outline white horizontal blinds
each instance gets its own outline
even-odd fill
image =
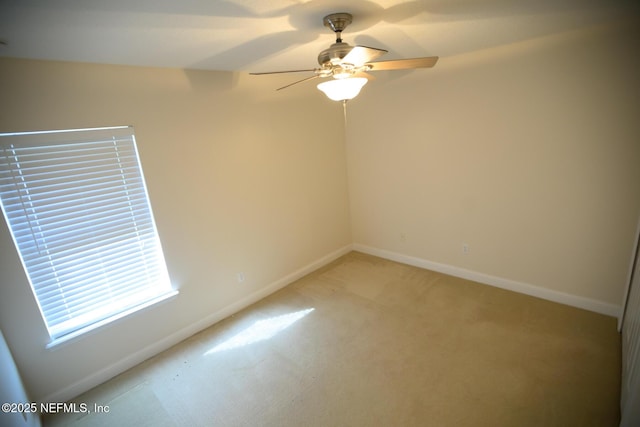
[[[132,128],[103,128],[76,131],[3,136],[0,171],[0,197],[3,209],[52,338],[59,337],[132,308],[171,291],[167,272],[147,195]]]

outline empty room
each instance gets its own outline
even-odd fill
[[[632,1],[374,0],[366,1],[122,1],[12,0],[0,3],[0,292],[1,426],[633,426],[640,422],[640,274],[637,259],[640,220],[640,7]]]

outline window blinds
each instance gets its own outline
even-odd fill
[[[64,131],[10,134],[0,134],[0,199],[3,210],[52,340],[131,310],[174,292],[171,288],[140,165],[132,127],[120,127]]]

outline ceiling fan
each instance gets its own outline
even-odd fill
[[[281,90],[300,83],[317,78],[333,77],[333,79],[319,84],[318,88],[326,94],[330,99],[344,102],[355,97],[371,76],[365,72],[371,71],[430,68],[434,66],[438,60],[437,56],[406,59],[370,62],[385,54],[388,50],[364,46],[352,46],[342,41],[342,31],[354,20],[350,13],[331,13],[323,18],[323,24],[336,33],[336,42],[318,54],[319,68],[296,70],[249,73],[253,75],[260,75],[305,72],[314,72],[315,75],[293,82],[276,90]]]

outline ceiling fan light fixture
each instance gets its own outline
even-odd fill
[[[318,89],[325,93],[326,96],[332,100],[337,101],[346,101],[354,98],[359,94],[362,87],[369,81],[363,77],[350,77],[352,78],[339,79],[335,79],[324,82],[317,85]]]

